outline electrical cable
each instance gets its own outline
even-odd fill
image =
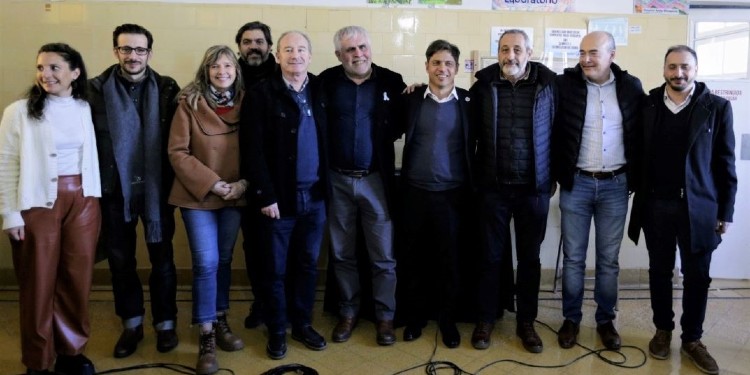
[[[293,363],[294,364],[289,364],[278,366],[267,371],[260,375],[281,375],[289,373],[292,373],[300,375],[320,375],[315,369],[301,364]]]
[[[454,363],[449,361],[434,361],[438,345],[438,338],[439,330],[436,330],[433,350],[431,355],[427,362],[397,372],[391,375],[399,375],[423,367],[426,375],[437,375],[439,370],[452,370],[454,375],[476,375],[489,368],[500,363],[506,362],[528,367],[533,368],[553,369],[566,367],[589,356],[593,355],[602,361],[610,365],[621,368],[632,369],[640,368],[646,363],[647,357],[645,351],[636,346],[624,345],[619,350],[603,349],[591,349],[579,343],[575,344],[588,352],[565,363],[550,365],[542,365],[524,362],[512,359],[502,359],[490,362],[479,368],[474,373],[466,371]],[[631,349],[639,353],[642,358],[638,364],[628,364],[629,359],[627,355],[621,351],[624,349]],[[535,322],[557,334],[553,328],[546,323],[536,320]],[[604,353],[609,353],[615,356],[616,359],[607,358]]]

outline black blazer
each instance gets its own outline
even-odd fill
[[[253,86],[245,97],[242,108],[241,123],[239,132],[242,176],[249,182],[248,192],[252,197],[258,209],[277,203],[281,216],[291,216],[296,214],[296,196],[297,186],[296,169],[297,135],[301,114],[298,106],[288,89],[281,75],[281,71],[277,69],[272,76]],[[311,106],[316,125],[319,161],[319,182],[313,187],[325,195],[328,190],[328,171],[326,139],[326,121],[324,105],[319,96],[319,78],[308,72],[308,85],[312,98]]]

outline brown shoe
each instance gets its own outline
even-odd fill
[[[233,334],[228,324],[225,313],[217,316],[217,320],[214,325],[216,333],[216,343],[222,350],[230,352],[240,350],[244,348],[244,343],[241,338]]]
[[[656,333],[649,343],[649,352],[650,356],[656,359],[663,360],[667,359],[670,354],[670,348],[672,336],[672,332],[665,330],[657,329]]]
[[[395,332],[392,320],[386,320],[377,322],[376,333],[377,331],[376,339],[377,343],[382,346],[386,346],[394,344],[396,340]]]
[[[532,353],[541,353],[543,349],[543,344],[541,339],[536,332],[534,326],[534,322],[518,322],[516,332],[517,336],[521,339],[523,346],[526,350]]]
[[[208,375],[217,372],[219,368],[216,353],[216,333],[215,328],[208,332],[201,332],[199,339],[199,352],[196,367],[196,374],[203,375]]]
[[[570,320],[566,319],[558,332],[558,342],[560,347],[564,349],[568,349],[573,347],[577,342],[577,336],[579,332],[579,324],[576,323]]]
[[[688,356],[698,369],[707,374],[719,374],[719,368],[714,358],[709,354],[705,345],[699,340],[689,342],[683,342],[680,352]]]
[[[473,348],[481,350],[486,349],[490,346],[491,340],[491,335],[494,328],[494,323],[490,322],[485,322],[479,321],[473,331],[471,341]]]
[[[621,347],[621,339],[619,335],[612,322],[613,321],[608,321],[608,322],[597,326],[597,331],[600,336],[601,340],[603,344],[607,349],[614,350],[619,350]]]
[[[345,342],[349,340],[352,334],[353,329],[356,324],[356,319],[353,317],[341,317],[339,320],[332,333],[332,341],[338,343]]]

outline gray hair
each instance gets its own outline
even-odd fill
[[[371,41],[368,33],[363,27],[359,26],[347,26],[340,29],[334,34],[333,39],[335,51],[340,51],[341,47],[341,43],[343,39],[348,39],[355,36],[364,36],[366,40],[368,45],[371,45]]]

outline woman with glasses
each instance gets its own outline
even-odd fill
[[[88,306],[96,247],[101,217],[98,199],[101,195],[100,179],[94,130],[89,106],[85,100],[87,75],[82,56],[66,43],[43,44],[38,53],[36,64],[36,83],[28,90],[27,98],[12,103],[5,109],[0,126],[0,209],[3,219],[3,231],[10,237],[14,265],[19,287],[22,362],[27,368],[27,374],[52,374],[49,370],[54,365],[55,373],[93,375],[95,371],[92,362],[83,355],[90,333]]]
[[[169,138],[168,151],[176,176],[168,202],[180,208],[187,234],[193,262],[193,323],[200,326],[199,354],[196,368],[197,374],[211,374],[219,370],[214,346],[226,351],[240,350],[245,346],[240,338],[232,334],[227,322],[231,273],[232,253],[238,233],[247,182],[240,178],[240,161],[238,131],[243,88],[239,65],[232,50],[226,46],[212,46],[207,50],[192,82],[180,92],[178,107],[173,120]]]

